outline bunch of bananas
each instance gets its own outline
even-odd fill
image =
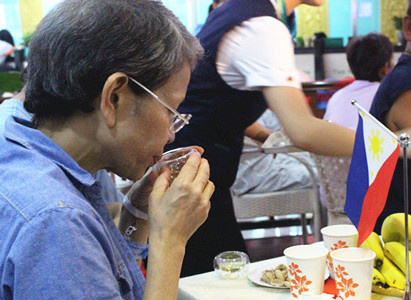
[[[384,220],[381,231],[381,235],[384,245],[379,236],[374,232],[368,237],[360,247],[369,249],[375,252],[376,256],[374,262],[372,288],[374,292],[381,294],[399,297],[403,297],[406,278],[405,275],[405,241],[405,226],[404,213],[397,213],[389,216]],[[409,214],[409,231],[411,235],[411,217]],[[411,259],[411,252],[409,252],[409,256]]]

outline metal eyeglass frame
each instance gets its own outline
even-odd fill
[[[189,124],[189,120],[191,119],[192,115],[190,114],[181,114],[177,111],[174,109],[168,104],[162,100],[155,94],[154,93],[132,77],[128,76],[128,77],[132,82],[136,84],[149,94],[174,114],[174,116],[172,119],[172,123],[170,127],[170,130],[174,133],[176,133],[184,127],[184,126]]]

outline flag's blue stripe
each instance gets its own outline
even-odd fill
[[[353,224],[357,227],[360,219],[362,208],[364,198],[369,186],[368,177],[368,169],[364,139],[363,120],[360,114],[357,128],[353,154],[347,181],[347,190],[346,201],[344,209]]]

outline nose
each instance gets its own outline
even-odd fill
[[[174,132],[171,130],[169,130],[168,133],[168,139],[167,143],[172,143],[175,139],[175,132]]]

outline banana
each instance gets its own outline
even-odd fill
[[[404,290],[405,284],[405,276],[403,272],[399,269],[386,257],[384,257],[383,263],[380,271],[382,275],[383,275],[385,279],[387,284],[391,287],[393,287],[397,288],[401,290]]]
[[[396,213],[388,216],[384,221],[382,225],[381,231],[381,235],[384,242],[385,243],[389,242],[394,241],[402,243],[405,243],[405,222],[404,213]],[[411,216],[408,214],[408,226],[410,234],[411,232]],[[411,234],[408,239],[411,240]]]
[[[373,283],[372,288],[372,292],[380,294],[390,296],[402,298],[404,297],[404,291],[393,287],[384,287],[380,285],[374,285]]]
[[[384,286],[386,284],[386,280],[384,276],[374,267],[373,269],[372,280],[372,284],[375,285],[379,285]]]
[[[362,248],[368,249],[373,251],[376,255],[374,261],[374,268],[375,268],[379,269],[383,262],[384,256],[383,248],[381,240],[376,232],[372,232],[370,235],[360,246]]]
[[[404,247],[404,245],[398,242],[389,242],[385,244],[384,248],[384,252],[385,256],[389,259],[404,273],[406,273],[405,245]],[[411,257],[411,253],[409,250],[409,258]],[[411,275],[411,268],[409,268],[410,272]]]

